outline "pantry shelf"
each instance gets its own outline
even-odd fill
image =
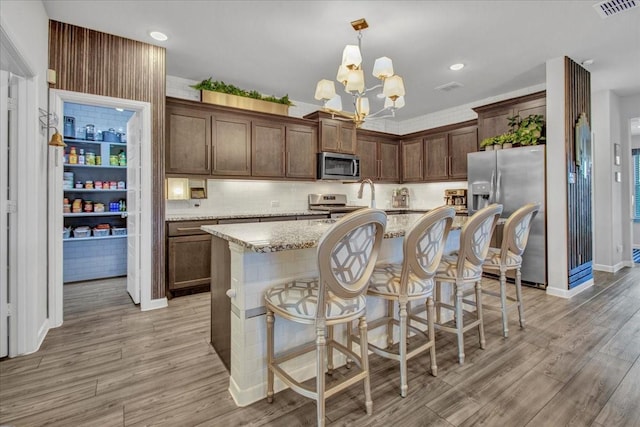
[[[68,144],[93,144],[104,145],[117,146],[126,147],[127,143],[118,142],[98,141],[94,140],[78,139],[70,138],[66,137],[65,139],[64,137],[64,142]]]
[[[127,191],[127,189],[80,189],[68,188],[63,190],[66,193],[105,193],[109,192],[116,193],[122,193]]]
[[[66,163],[65,162],[64,167],[75,168],[89,168],[94,169],[103,168],[110,169],[108,168],[115,169],[125,169],[128,167],[126,166],[122,166],[100,165],[94,165],[72,164]]]
[[[82,241],[97,240],[118,239],[125,238],[127,237],[126,233],[125,235],[121,235],[113,236],[114,235],[107,236],[97,237],[91,236],[92,237],[73,238],[75,237],[63,239],[63,242],[76,241]]]
[[[102,216],[120,216],[124,218],[127,216],[127,212],[119,211],[115,212],[101,212],[71,213],[65,213],[64,212],[63,217],[84,217],[97,216],[95,217]]]

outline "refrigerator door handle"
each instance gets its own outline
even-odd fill
[[[492,173],[490,182],[490,186],[489,203],[491,204],[495,202],[495,185],[494,187],[495,180],[495,170],[493,170]]]
[[[494,202],[498,204],[501,200],[501,178],[502,174],[501,171],[498,171],[498,173],[496,183],[496,197]]]

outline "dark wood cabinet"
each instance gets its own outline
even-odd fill
[[[423,156],[424,158],[423,138],[421,137],[402,141],[401,145],[402,153],[402,182],[418,182],[424,180],[423,171]]]
[[[165,152],[166,161],[165,166],[166,173],[199,174],[209,174],[211,170],[210,156],[211,144],[211,114],[205,111],[195,110],[167,105]]]
[[[424,139],[425,162],[424,179],[428,181],[431,180],[444,180],[448,179],[449,158],[448,135],[446,134],[441,134],[437,135],[429,136]]]
[[[251,168],[252,176],[263,177],[285,177],[285,128],[284,124],[261,122],[254,121],[252,124],[251,153],[252,151]]]
[[[317,174],[316,170],[317,166],[316,157],[318,142],[316,127],[297,125],[286,125],[286,177],[290,178],[311,179],[316,179]]]
[[[508,118],[518,114],[522,119],[531,114],[538,114],[546,117],[546,92],[542,91],[531,94],[474,108],[474,111],[478,113],[478,141],[482,141],[483,139],[499,135],[509,131]]]
[[[465,126],[459,128],[450,130],[444,133],[432,135],[425,137],[425,169],[424,171],[425,181],[466,180],[467,176],[467,153],[478,151],[478,145],[477,130],[476,126]]]
[[[399,182],[400,177],[399,156],[399,147],[398,142],[375,134],[358,132],[356,155],[360,158],[360,172],[361,178],[367,178],[378,181],[391,182]]]
[[[212,121],[212,174],[216,175],[237,176],[251,176],[251,121],[241,117],[222,115],[214,115]]]
[[[321,118],[319,122],[319,147],[320,151],[336,152],[350,154],[355,154],[356,150],[356,129],[354,123],[347,121],[325,118]]]

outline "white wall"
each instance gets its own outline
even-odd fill
[[[17,226],[20,239],[16,256],[18,261],[18,294],[12,297],[18,299],[18,343],[10,352],[29,353],[37,350],[49,327],[47,320],[47,248],[43,240],[47,233],[47,174],[48,170],[46,136],[40,129],[38,122],[38,107],[47,109],[47,91],[46,74],[48,62],[48,17],[41,1],[21,1],[3,0],[0,4],[0,25],[28,68],[26,101],[27,103],[26,132],[18,136],[18,165],[13,165],[19,169],[17,211]]]
[[[614,144],[621,144],[621,133],[620,98],[613,92],[606,90],[592,93],[592,114],[593,174],[594,196],[593,213],[594,217],[593,228],[594,269],[603,271],[614,272],[622,268],[623,247],[622,236],[622,184],[615,181],[614,176],[615,172],[620,172],[622,166],[614,165],[613,156]]]
[[[633,236],[632,241],[632,247],[640,250],[640,221],[638,222],[632,222],[632,232]],[[640,149],[640,135],[633,135],[631,138],[631,145],[630,149]],[[633,186],[632,189],[633,192]]]
[[[633,265],[632,260],[632,249],[633,245],[640,245],[640,223],[633,223],[631,218],[632,208],[632,200],[633,188],[632,184],[633,174],[631,156],[631,148],[640,148],[640,136],[631,137],[629,122],[632,118],[640,117],[640,94],[620,98],[620,136],[622,156],[621,163],[622,180],[621,187],[621,214],[623,253],[622,251],[623,263],[628,266]]]

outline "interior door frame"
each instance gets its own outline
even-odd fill
[[[140,192],[140,255],[138,276],[140,280],[140,309],[146,310],[168,306],[166,298],[152,300],[151,293],[152,240],[152,170],[151,129],[151,103],[69,91],[53,89],[50,92],[50,112],[55,113],[60,120],[64,115],[64,103],[67,102],[106,107],[121,108],[132,111],[139,115],[141,132],[140,141],[140,158],[141,168],[139,188]],[[48,264],[50,281],[49,292],[49,318],[52,326],[60,326],[63,320],[63,243],[61,230],[63,226],[62,208],[63,194],[62,186],[63,168],[63,150],[53,147],[48,147],[51,152],[49,166],[49,231],[49,257]]]

